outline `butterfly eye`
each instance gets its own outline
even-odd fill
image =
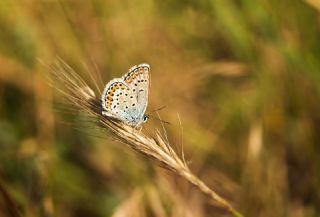
[[[143,122],[146,122],[149,118],[149,116],[148,115],[144,115],[143,120]]]

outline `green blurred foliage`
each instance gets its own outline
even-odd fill
[[[320,216],[320,145],[320,84],[320,6],[317,0],[264,0],[260,1],[246,0],[153,1],[141,0],[104,1],[100,0],[77,1],[47,0],[1,0],[0,6],[0,216],[19,216],[12,210],[18,210],[21,216],[88,216],[92,217],[113,216],[223,216],[227,213],[207,203],[205,198],[183,180],[154,166],[147,160],[134,154],[126,147],[112,140],[107,133],[93,129],[95,125],[79,111],[70,109],[59,96],[55,95],[46,80],[50,70],[39,62],[52,63],[58,55],[69,64],[94,88],[88,72],[97,79],[100,90],[109,79],[120,76],[133,65],[147,61],[151,66],[152,74],[149,111],[166,104],[167,109],[160,111],[161,117],[172,123],[167,127],[168,137],[179,154],[183,150],[192,170],[214,189],[228,199],[247,216],[280,216],[305,217]],[[162,126],[157,120],[151,120],[144,127],[151,131]]]

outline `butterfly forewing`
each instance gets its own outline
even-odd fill
[[[127,74],[123,76],[123,79],[125,83],[129,86],[134,93],[138,103],[137,108],[141,116],[139,117],[142,119],[144,115],[147,106],[148,100],[149,80],[149,76],[150,66],[147,64],[140,64],[140,65],[132,67]]]

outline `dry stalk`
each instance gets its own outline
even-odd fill
[[[95,96],[94,92],[79,75],[73,71],[73,69],[60,59],[53,65],[51,67],[51,83],[54,88],[65,96],[72,104],[85,112],[89,115],[97,119],[100,123],[102,128],[107,129],[115,139],[127,145],[134,150],[148,158],[152,159],[156,162],[160,163],[163,167],[184,178],[188,181],[203,193],[211,200],[222,207],[231,214],[236,217],[244,217],[232,205],[210,188],[191,172],[184,160],[179,157],[166,139],[164,139],[159,131],[155,131],[155,136],[150,136],[143,133],[143,132],[126,125],[114,119],[107,118],[101,114],[102,108],[100,104],[100,99]]]

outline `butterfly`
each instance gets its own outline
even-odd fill
[[[120,120],[121,121],[128,125],[136,127],[143,123],[147,121],[149,117],[145,113],[148,102],[149,79],[149,75],[150,67],[148,64],[140,64],[140,65],[131,67],[127,73],[120,78],[116,78],[108,82],[105,87],[101,97],[102,107],[103,108],[102,115]]]

